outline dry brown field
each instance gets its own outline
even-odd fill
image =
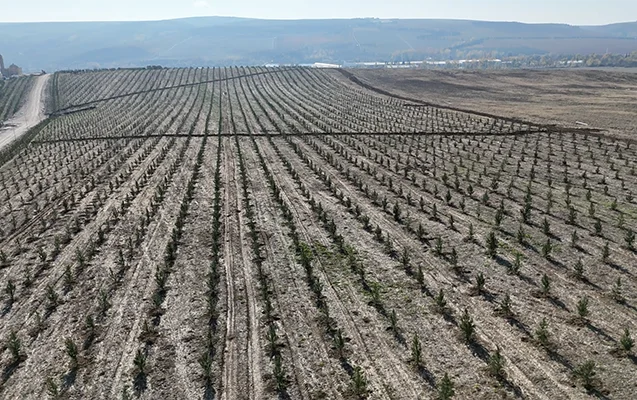
[[[635,69],[608,69],[467,71],[387,70],[352,70],[361,81],[400,95],[428,101],[444,106],[451,106],[506,116],[515,116],[539,123],[554,124],[564,127],[585,127],[598,128],[626,137],[637,137],[637,114],[634,107],[637,102],[637,74]]]

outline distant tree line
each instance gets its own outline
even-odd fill
[[[63,73],[76,74],[88,72],[105,71],[131,70],[160,70],[166,68],[160,65],[149,65],[145,67],[128,67],[106,68],[96,68],[84,69],[62,70],[57,71]]]
[[[637,68],[637,51],[625,54],[566,54],[522,55],[513,56],[499,52],[471,50],[467,51],[452,51],[446,50],[433,57],[416,51],[400,52],[393,54],[388,62],[395,64],[407,64],[414,61],[443,61],[447,64],[435,63],[418,64],[424,68],[448,68],[453,69],[460,68],[483,69],[518,68],[593,67],[628,67]]]

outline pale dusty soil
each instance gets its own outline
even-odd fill
[[[18,112],[9,120],[5,122],[5,127],[0,129],[0,150],[7,145],[24,134],[30,129],[45,119],[45,94],[50,74],[38,76],[35,83],[32,87],[31,92],[26,102]]]
[[[630,171],[637,159],[635,148],[622,141],[567,133],[379,135],[315,135],[234,137],[234,132],[320,132],[346,121],[355,129],[368,129],[367,121],[395,120],[402,112],[402,102],[372,103],[379,95],[356,88],[337,71],[299,73],[259,76],[180,91],[166,103],[153,104],[158,114],[127,115],[124,105],[141,101],[136,97],[104,106],[96,120],[112,130],[110,139],[76,140],[95,113],[60,117],[62,142],[29,146],[24,157],[1,166],[0,245],[11,257],[0,269],[0,290],[12,279],[17,286],[13,303],[0,293],[0,398],[44,398],[47,376],[59,383],[64,399],[121,399],[123,392],[140,399],[315,400],[353,400],[352,367],[360,366],[367,380],[367,398],[389,400],[436,398],[441,377],[447,372],[455,383],[456,399],[630,399],[637,388],[637,357],[615,355],[624,327],[636,332],[637,253],[623,247],[626,227],[637,224],[636,175]],[[213,215],[217,165],[219,169],[220,212],[217,323],[212,345],[214,356],[210,386],[206,389],[199,358],[208,349],[207,278],[212,259]],[[158,269],[166,264],[165,253],[181,217],[184,222],[160,315],[153,306]],[[287,384],[285,395],[276,396],[267,334],[274,325]],[[598,363],[599,386],[589,394],[572,377],[573,368],[590,358]],[[81,347],[78,368],[74,371],[65,350],[66,338],[84,344],[86,315],[95,316],[95,340]],[[296,239],[313,249],[312,274],[322,285],[320,302],[297,252]],[[523,244],[515,239],[527,185],[532,188],[532,213]],[[78,224],[56,258],[41,263],[38,249],[51,253],[56,236],[63,235],[77,218]],[[466,309],[476,324],[476,343],[468,346],[460,336],[460,317]],[[5,345],[12,330],[21,338],[24,358],[15,366]],[[500,382],[488,372],[488,360],[499,349],[503,352],[505,376]],[[537,345],[534,332],[543,318],[548,319],[552,352]],[[85,251],[105,229],[105,237],[84,269],[79,271],[77,251]],[[325,221],[327,215],[366,276],[361,278]],[[574,324],[577,301],[584,296],[591,298],[588,322]],[[134,358],[141,348],[147,353],[147,371],[138,382]],[[353,106],[343,113],[334,107],[340,91],[351,91]],[[485,255],[485,239],[492,230],[498,236],[497,258]],[[511,294],[513,317],[507,319],[496,312],[505,294]],[[623,279],[625,303],[616,302],[609,294],[617,278]],[[411,346],[416,335],[422,345],[422,365],[413,365]],[[345,343],[341,359],[327,325],[342,332]],[[447,316],[436,311],[434,298],[442,289],[447,296]],[[520,276],[506,272],[518,250],[523,256]],[[551,297],[538,296],[542,275],[551,278]],[[584,280],[575,279],[572,266],[581,258],[585,266]],[[544,258],[540,251],[548,237],[556,247],[550,259]],[[577,224],[567,224],[567,197],[577,212]],[[183,203],[193,171],[199,172],[191,199]],[[473,293],[477,274],[486,277],[485,293]],[[150,343],[141,336],[148,321],[157,330]],[[500,226],[494,225],[494,215],[501,201],[506,213]],[[67,266],[77,273],[70,289],[64,283]],[[611,250],[609,263],[600,260],[600,251],[607,241]],[[55,309],[48,309],[50,289],[61,297]],[[578,247],[569,246],[570,233],[576,228],[580,237]],[[444,241],[442,257],[433,254],[435,238]],[[462,271],[454,270],[449,259],[454,248]],[[101,293],[107,294],[111,306],[99,312]],[[405,248],[409,252],[411,272],[399,259]],[[124,140],[116,135],[129,132],[150,136]],[[64,194],[54,197],[51,188],[36,185],[48,181]],[[370,285],[378,287],[380,305],[373,302]],[[321,300],[329,311],[330,321],[321,318]],[[592,234],[597,219],[604,227],[601,235]],[[266,318],[266,296],[272,301],[271,318]],[[397,331],[392,333],[390,318],[395,311]],[[466,240],[471,225],[476,233],[473,241]],[[542,231],[544,217],[550,225],[550,234]],[[423,239],[415,233],[419,225],[426,231]],[[120,268],[119,250],[128,258]],[[413,273],[422,267],[422,283]],[[183,204],[190,205],[185,216],[180,216]],[[75,198],[67,211],[62,202]],[[268,297],[261,291],[266,276]],[[158,120],[149,133],[143,128]],[[382,229],[381,241],[372,231]],[[546,212],[550,192],[553,206]],[[33,280],[25,284],[29,269]]]

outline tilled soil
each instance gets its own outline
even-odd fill
[[[60,117],[37,135],[32,144],[0,167],[1,320],[0,397],[7,398],[282,399],[414,399],[439,397],[445,374],[453,384],[456,399],[578,399],[590,397],[629,400],[637,387],[637,362],[626,338],[637,331],[635,288],[637,257],[630,238],[637,225],[637,206],[635,202],[637,153],[630,141],[573,131],[537,130],[520,122],[436,108],[411,109],[406,102],[356,85],[337,71],[284,70],[224,81],[253,69],[180,70],[162,75],[170,85],[199,78],[218,81],[169,91],[119,96],[145,87],[138,74],[112,71],[117,86],[104,91],[113,97],[101,109]],[[80,102],[89,98],[92,78],[80,75],[81,89],[61,97]],[[576,374],[589,359],[596,374],[587,382]],[[538,332],[546,320],[546,341]],[[64,76],[64,90],[69,90],[71,77]],[[100,84],[109,76],[98,74]]]

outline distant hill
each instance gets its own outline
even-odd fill
[[[437,59],[462,59],[476,57],[501,57],[525,55],[613,53],[622,54],[637,51],[637,22],[597,26],[573,26],[561,24],[527,24],[511,22],[491,22],[460,20],[391,20],[369,19],[329,20],[264,20],[220,17],[206,17],[148,22],[15,23],[0,23],[0,52],[28,71],[160,65],[171,66],[249,65],[271,63],[289,63],[385,61],[421,60],[430,57]]]

